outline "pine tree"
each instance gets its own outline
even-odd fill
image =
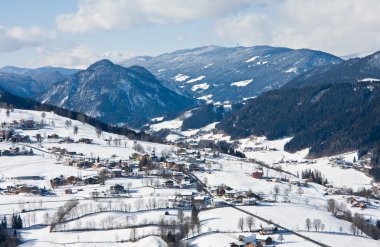
[[[17,227],[17,219],[15,215],[13,214],[12,213],[11,223],[11,227],[14,229],[18,228]]]
[[[1,221],[0,226],[3,228],[7,228],[7,220],[5,214],[3,218]]]
[[[193,203],[192,206],[191,218],[192,222],[196,222],[198,218],[198,210],[196,208],[195,203]]]
[[[21,218],[19,214],[17,218],[17,221],[18,225],[17,223],[18,229],[22,229],[23,227],[23,223]]]

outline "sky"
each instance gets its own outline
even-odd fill
[[[172,51],[210,45],[226,46],[231,47],[239,45],[244,46],[264,45],[321,50],[339,56],[367,53],[372,53],[380,49],[380,0],[32,0],[0,0],[0,67],[8,65],[23,67],[59,66],[74,68],[83,68],[100,59],[107,58],[115,62],[134,56],[143,55],[154,56]]]

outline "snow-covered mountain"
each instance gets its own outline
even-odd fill
[[[24,75],[32,75],[49,72],[58,72],[63,75],[71,75],[79,71],[78,69],[73,69],[58,67],[49,66],[41,67],[33,69],[29,68],[23,68],[12,66],[5,66],[1,68],[0,69],[0,73],[8,73]]]
[[[319,66],[327,66],[340,63],[342,59],[327,53],[305,49],[295,50],[287,48],[281,48],[265,46],[243,47],[237,47],[229,48],[214,46],[208,46],[193,49],[181,50],[165,54],[155,57],[144,56],[131,58],[121,62],[121,65],[126,66],[139,65],[148,69],[171,88],[179,93],[181,89],[197,98],[211,100],[215,102],[220,101],[239,101],[246,98],[258,95],[263,92],[280,87],[290,80],[303,73]]]
[[[174,114],[182,111],[194,104],[194,100],[180,95],[165,87],[150,72],[143,68],[137,66],[126,68],[114,64],[108,60],[101,60],[90,66],[87,70],[81,71],[71,76],[65,80],[57,83],[39,98],[42,102],[77,111],[82,112],[92,117],[95,117],[112,124],[126,123],[132,126],[138,126],[146,122],[151,118]]]
[[[55,83],[59,81],[63,80],[68,77],[58,72],[44,72],[36,74],[31,75],[10,73],[2,72],[4,73],[0,73],[0,87],[18,96],[24,97],[28,97],[32,98],[51,87]]]
[[[58,67],[43,67],[34,69],[14,67],[15,66],[6,66],[1,68],[0,69],[0,86],[6,90],[16,95],[23,97],[36,97],[37,95],[51,87],[56,82],[66,79],[70,75],[75,73],[80,70],[62,68]]]
[[[290,88],[301,87],[316,86],[325,84],[342,84],[346,83],[350,84],[354,84],[362,82],[376,82],[380,81],[380,51],[377,52],[362,58],[356,58],[345,61],[337,65],[333,66],[323,67],[314,69],[303,74],[295,78],[287,83],[284,87],[292,87]]]

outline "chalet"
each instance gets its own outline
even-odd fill
[[[226,204],[224,200],[220,199],[213,199],[213,202],[212,203],[214,207],[224,207]]]
[[[53,187],[66,185],[66,180],[62,177],[55,177],[57,178],[52,178],[54,179],[50,180],[51,184]]]
[[[196,207],[198,208],[202,208],[209,204],[210,200],[211,199],[207,196],[201,195],[197,196],[196,195],[193,199],[193,201]]]
[[[172,180],[168,180],[166,181],[162,184],[166,187],[170,187],[168,188],[173,187],[174,183],[174,181]]]
[[[184,148],[180,148],[179,150],[178,148],[177,154],[181,156],[183,156],[187,154],[187,150]]]
[[[178,172],[174,171],[172,173],[172,178],[177,181],[182,181],[183,177],[184,179],[184,174],[182,172]]]
[[[245,247],[245,246],[244,242],[238,241],[234,241],[236,242],[231,242],[230,245],[230,247]]]
[[[65,189],[64,193],[67,194],[72,194],[73,192],[71,188],[67,188],[69,189]]]
[[[278,230],[278,228],[274,226],[270,225],[272,226],[269,226],[261,227],[260,234],[263,235],[270,235],[275,234]]]
[[[38,187],[37,186],[23,185],[18,185],[20,186],[16,186],[16,188],[14,192],[15,194],[24,193],[33,194],[37,195],[40,194],[40,191]]]
[[[262,179],[263,175],[263,171],[262,170],[259,170],[252,172],[251,176],[256,179]]]
[[[84,183],[87,184],[99,184],[99,177],[97,176],[90,176],[92,177],[88,177],[83,180]]]
[[[0,141],[4,140],[8,140],[15,132],[16,131],[12,128],[3,128],[5,129],[0,129]]]
[[[65,143],[74,143],[74,140],[69,137],[67,137],[63,138],[64,139],[60,142]]]
[[[73,165],[73,161],[69,158],[67,158],[63,161],[63,165],[68,166],[72,166]]]
[[[254,198],[243,198],[242,201],[244,205],[255,205],[257,204],[257,200]]]
[[[118,178],[122,177],[122,170],[120,169],[111,169],[110,174],[111,177],[114,178]]]
[[[47,136],[48,140],[51,139],[59,139],[60,138],[58,134],[51,134],[53,135],[49,135]]]
[[[235,198],[236,192],[235,190],[228,190],[226,191],[224,196],[228,198]]]
[[[18,127],[24,130],[35,130],[40,128],[41,127],[39,123],[38,125],[34,120],[25,120],[21,119],[19,124]]]
[[[220,196],[224,196],[226,193],[226,189],[225,191],[224,186],[218,186],[218,188],[216,190],[217,195]]]
[[[191,201],[193,196],[193,192],[191,191],[181,191],[180,193],[176,195],[176,200],[179,201],[183,200],[187,201]]]
[[[78,143],[85,144],[92,144],[93,140],[88,138],[80,138],[78,141]]]
[[[189,166],[189,171],[199,171],[199,165],[197,164],[191,163]]]
[[[98,171],[103,168],[106,167],[101,163],[93,163],[91,167],[93,167],[91,168],[95,170]]]
[[[109,190],[110,194],[119,194],[126,193],[126,191],[124,187],[124,186],[117,184],[113,185],[115,186],[111,186]]]
[[[10,140],[12,140],[10,141],[14,143],[27,142],[31,142],[30,137],[27,135],[25,136],[17,134],[15,135],[13,135]]]
[[[249,236],[240,235],[238,236],[238,240],[244,244],[243,246],[246,247],[256,247],[263,246],[261,242],[261,241],[256,238],[256,235],[253,234]]]

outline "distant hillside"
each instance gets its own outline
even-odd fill
[[[8,66],[0,68],[0,86],[10,92],[19,96],[26,97],[34,98],[42,92],[45,91],[49,88],[55,83],[61,81],[65,79],[70,75],[79,71],[75,69],[69,69],[57,67],[43,67],[35,69],[22,68],[11,66]]]
[[[114,64],[108,60],[102,60],[90,66],[85,70],[70,76],[66,79],[55,84],[40,97],[41,102],[54,105],[68,109],[82,112],[90,116],[112,124],[127,124],[131,126],[138,127],[150,121],[151,118],[172,115],[179,113],[196,104],[194,100],[183,96],[163,86],[159,80],[146,69],[138,66],[127,68]]]
[[[10,92],[16,95],[24,97],[28,97],[33,98],[37,96],[37,95],[51,87],[56,82],[63,80],[67,78],[67,76],[63,75],[58,72],[44,72],[36,74],[31,75],[21,74],[13,74],[4,72],[0,74],[0,86]]]
[[[291,136],[295,136],[285,147],[287,151],[293,152],[307,148],[311,148],[309,154],[314,157],[336,154],[348,151],[357,150],[363,147],[370,147],[380,144],[380,98],[380,85],[371,83],[353,85],[349,84],[327,85],[297,89],[281,89],[268,92],[257,98],[249,101],[244,107],[225,118],[218,127],[236,138],[247,137],[251,135],[264,135],[271,139],[276,139]]]
[[[244,47],[233,47],[229,48],[213,46],[177,51],[154,57],[137,57],[123,61],[121,64],[127,67],[134,65],[139,65],[145,67],[154,74],[169,87],[179,93],[183,90],[196,98],[206,99],[207,98],[215,102],[220,101],[241,101],[242,99],[258,95],[265,91],[278,88],[297,76],[316,67],[334,65],[343,61],[339,58],[323,52],[304,49],[296,50],[285,48],[279,48],[266,46]]]
[[[9,73],[23,75],[34,75],[42,73],[50,73],[57,72],[63,75],[70,75],[76,73],[81,70],[75,69],[71,69],[59,67],[54,67],[50,66],[42,67],[34,69],[27,68],[23,68],[12,66],[6,66],[1,68],[0,69],[0,73]]]
[[[305,73],[295,78],[286,84],[286,87],[304,87],[320,85],[326,84],[347,83],[353,83],[371,81],[380,81],[380,52],[378,52],[367,56],[363,58],[357,58],[348,60],[334,66],[323,67],[312,70]]]
[[[117,134],[124,135],[131,139],[142,140],[147,141],[158,142],[163,141],[159,138],[151,136],[143,132],[137,132],[129,129],[125,127],[113,126],[103,122],[99,120],[78,112],[60,108],[59,107],[40,103],[32,99],[20,97],[6,91],[0,85],[0,108],[15,108],[29,110],[45,111],[48,112],[52,111],[58,115],[83,122],[91,125],[104,131]]]

